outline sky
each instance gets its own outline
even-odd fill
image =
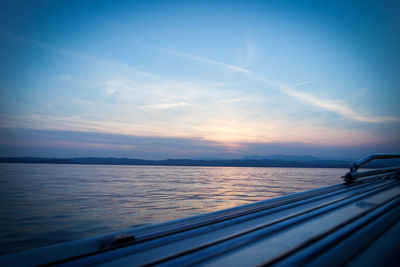
[[[124,157],[150,159],[185,158],[238,158],[249,155],[287,154],[296,155],[308,154],[324,158],[356,158],[371,153],[400,152],[400,9],[396,1],[217,1],[121,1],[0,1],[0,156],[69,157]]]

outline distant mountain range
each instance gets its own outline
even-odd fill
[[[257,160],[270,159],[277,160],[296,161],[306,161],[321,160],[321,159],[314,157],[310,155],[299,155],[301,156],[295,155],[287,155],[277,154],[274,154],[270,155],[263,155],[265,156],[259,155],[253,155],[244,157],[241,159],[250,160]]]
[[[0,163],[36,163],[59,164],[89,164],[112,165],[147,165],[170,166],[223,166],[236,167],[234,166],[243,167],[349,167],[349,162],[347,161],[317,160],[319,159],[311,160],[293,160],[271,159],[234,159],[230,160],[216,159],[209,160],[191,159],[178,159],[156,160],[131,159],[127,158],[48,158],[21,157],[14,158],[0,158]]]
[[[282,155],[276,154],[277,155],[261,156],[256,155],[238,159],[227,160],[219,159],[202,160],[200,159],[178,159],[156,160],[131,159],[127,158],[98,158],[94,157],[78,158],[49,158],[27,157],[6,157],[0,158],[0,163],[31,163],[54,164],[86,164],[109,165],[143,165],[166,166],[215,166],[238,167],[283,167],[332,168],[349,168],[350,160],[327,160],[319,159],[309,155],[299,156]],[[398,160],[376,162],[366,167],[383,167],[396,165],[400,165]]]

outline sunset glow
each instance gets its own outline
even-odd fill
[[[301,5],[296,2],[223,1],[216,5],[213,1],[186,2],[164,1],[101,1],[97,3],[76,1],[27,1],[20,5],[10,2],[1,4],[0,28],[1,70],[0,156],[121,156],[153,159],[211,157],[233,158],[251,154],[287,153],[292,154],[314,154],[324,157],[355,157],[371,152],[392,152],[400,149],[399,77],[395,70],[399,70],[400,23],[391,4],[370,2],[359,4],[318,2]]]

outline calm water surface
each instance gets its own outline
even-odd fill
[[[232,207],[287,194],[339,183],[347,169],[309,168],[198,167],[145,166],[66,165],[48,164],[0,164],[0,254],[6,254],[32,248],[124,230],[144,225],[152,224]]]

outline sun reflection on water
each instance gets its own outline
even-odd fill
[[[346,170],[342,169],[256,168],[232,167],[187,167],[127,166],[19,164],[3,164],[0,179],[0,198],[2,205],[0,212],[0,251],[6,253],[104,234],[130,229],[138,226],[152,224],[233,207],[278,196],[341,182],[340,177]]]

